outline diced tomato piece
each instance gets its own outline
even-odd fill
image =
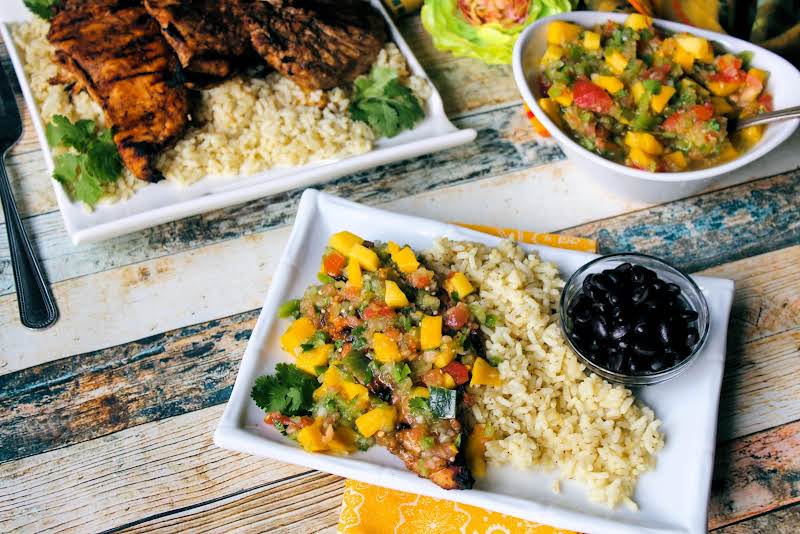
[[[676,112],[671,115],[665,119],[661,126],[663,130],[670,131],[675,131],[677,128],[683,114],[682,112]]]
[[[697,119],[702,121],[709,120],[713,117],[714,113],[713,107],[711,103],[707,103],[703,105],[698,105],[692,106],[691,110]]]
[[[653,67],[645,70],[642,74],[642,79],[648,79],[655,80],[660,82],[664,82],[667,78],[668,75],[671,68],[670,64],[665,64],[659,67]]]
[[[343,269],[346,264],[346,260],[345,256],[337,251],[333,251],[323,257],[323,267],[325,271],[329,276],[336,277],[341,275]]]
[[[346,318],[347,323],[349,327],[354,328],[359,326],[364,322],[356,316],[354,315],[348,315]]]
[[[410,274],[409,279],[411,285],[415,288],[424,288],[429,286],[431,282],[431,278],[429,273],[424,270],[417,270]]]
[[[763,111],[771,111],[773,108],[773,100],[772,95],[768,93],[764,93],[757,99],[757,103],[763,108]]]
[[[607,113],[611,107],[613,102],[607,92],[597,85],[584,78],[579,78],[573,86],[573,100],[576,106],[582,109],[585,109],[600,113]]]
[[[734,55],[726,54],[716,59],[715,64],[717,71],[708,78],[713,81],[730,82],[741,82],[745,80],[747,73],[741,69],[742,64],[742,60]]]
[[[442,369],[443,371],[451,376],[456,384],[460,385],[467,382],[469,379],[469,371],[464,364],[456,361],[452,361]]]
[[[286,430],[289,435],[313,423],[313,418],[304,416],[293,418],[284,415],[279,412],[270,412],[266,414],[264,421],[267,424],[274,425],[276,422],[281,424]]]
[[[368,305],[363,314],[364,318],[369,319],[374,319],[380,317],[388,318],[394,316],[395,312],[389,307],[385,304],[377,301],[373,301]]]
[[[445,325],[454,330],[459,330],[466,324],[470,317],[469,309],[463,303],[459,302],[454,306],[445,311],[444,320]]]

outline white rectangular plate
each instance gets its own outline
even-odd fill
[[[53,180],[56,196],[66,229],[75,244],[98,241],[150,227],[181,218],[248,201],[257,198],[330,180],[334,178],[392,162],[442,150],[472,141],[477,134],[473,129],[458,130],[447,118],[440,95],[429,79],[432,92],[425,105],[426,118],[412,130],[404,132],[394,138],[378,140],[372,150],[366,153],[341,159],[320,161],[297,167],[275,168],[249,176],[233,177],[206,177],[187,187],[164,181],[140,189],[132,198],[109,205],[99,205],[91,214],[79,203],[72,202],[59,183]],[[24,6],[22,0],[3,0],[3,8],[0,14],[0,32],[8,50],[46,160],[48,171],[52,174],[53,160],[45,135],[42,122],[8,26],[9,23],[28,20],[32,15]],[[426,74],[381,4],[379,0],[369,1],[386,19],[391,38],[404,56],[413,74],[428,79]]]
[[[303,195],[292,233],[249,342],[228,404],[215,433],[215,443],[222,447],[293,463],[385,487],[470,504],[554,526],[597,534],[706,532],[707,506],[712,472],[719,393],[724,365],[727,326],[734,288],[732,280],[694,277],[707,299],[711,315],[710,334],[705,347],[689,371],[671,381],[639,391],[638,396],[654,410],[663,423],[666,445],[658,457],[657,469],[641,477],[634,497],[641,509],[637,513],[621,508],[612,511],[588,501],[585,490],[578,482],[563,482],[561,494],[552,493],[550,487],[557,474],[533,470],[520,470],[509,467],[490,467],[488,475],[468,491],[446,491],[406,470],[398,459],[379,447],[345,457],[307,453],[262,422],[263,415],[248,395],[257,376],[273,371],[276,363],[289,360],[277,342],[287,323],[277,318],[277,308],[283,301],[300,296],[308,285],[315,282],[321,254],[331,233],[346,229],[370,240],[405,242],[417,250],[428,250],[436,237],[476,241],[496,246],[499,239],[451,225],[366,207],[309,189]],[[596,255],[545,247],[524,246],[557,265],[565,278]]]

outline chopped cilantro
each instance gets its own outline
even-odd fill
[[[98,202],[103,193],[103,185],[115,182],[122,174],[122,162],[110,130],[98,130],[94,121],[82,120],[73,123],[63,116],[57,114],[46,128],[46,136],[51,147],[62,146],[75,151],[62,153],[54,158],[54,168],[53,177],[63,185],[71,198],[93,206]]]
[[[713,130],[719,132],[721,127],[719,123],[716,119],[712,119],[709,123],[709,127]]]
[[[364,350],[368,348],[368,343],[364,335],[366,330],[366,326],[362,325],[353,329],[351,333],[352,337],[352,348],[357,351]]]
[[[255,402],[257,406],[266,412],[279,412],[285,416],[307,415],[313,403],[312,395],[318,384],[317,379],[306,373],[293,364],[279,363],[276,367],[276,373],[272,375],[263,375],[257,378],[251,392],[251,397]]]
[[[277,420],[273,421],[273,425],[281,434],[286,435],[286,428],[284,424],[280,421]]]
[[[404,130],[413,128],[416,123],[424,117],[424,112],[417,98],[410,89],[400,83],[396,70],[385,67],[373,67],[369,75],[357,78],[354,83],[354,94],[349,109],[351,117],[355,120],[366,122],[380,137],[392,137]]]
[[[406,362],[401,364],[394,364],[392,371],[392,376],[396,383],[400,383],[410,376],[411,370]]]
[[[661,83],[656,80],[649,79],[643,81],[642,84],[645,90],[651,94],[658,94],[661,88]]]
[[[317,277],[320,282],[325,284],[329,284],[334,282],[336,280],[330,276],[324,273],[318,273]]]
[[[455,302],[459,302],[460,301],[460,297],[458,293],[459,292],[453,291],[450,295],[452,300]]]
[[[430,409],[428,403],[428,399],[424,397],[412,397],[408,402],[409,408],[411,412],[415,415],[426,415]]]
[[[413,326],[412,319],[407,315],[402,313],[398,315],[398,319],[399,325],[404,332],[410,331]]]

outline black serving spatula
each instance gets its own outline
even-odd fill
[[[0,64],[0,195],[6,224],[10,254],[22,324],[28,328],[37,329],[45,328],[55,323],[59,315],[57,307],[36,258],[20,218],[15,202],[5,166],[5,155],[18,141],[22,134],[22,121],[10,83],[4,68]]]

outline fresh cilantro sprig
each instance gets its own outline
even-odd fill
[[[313,403],[313,393],[319,384],[316,379],[292,364],[279,363],[276,367],[276,373],[272,375],[264,375],[257,378],[251,392],[251,397],[259,408],[267,412],[279,412],[286,416],[308,415]]]
[[[54,14],[54,8],[60,4],[62,0],[24,0],[24,3],[29,10],[41,18],[46,20],[50,20]]]
[[[388,67],[373,67],[368,76],[362,76],[356,79],[354,83],[355,90],[349,109],[352,119],[365,122],[381,137],[392,137],[404,130],[413,128],[416,123],[424,117],[424,112],[417,98],[410,89],[400,83],[396,70]]]
[[[53,147],[64,147],[74,150],[56,156],[54,160],[55,166],[53,175],[55,179],[62,183],[72,198],[83,202],[90,206],[94,206],[102,196],[104,184],[115,182],[122,174],[122,162],[112,136],[111,130],[98,129],[94,121],[88,120],[79,120],[74,123],[62,115],[55,115],[46,128],[46,136],[49,144]]]

